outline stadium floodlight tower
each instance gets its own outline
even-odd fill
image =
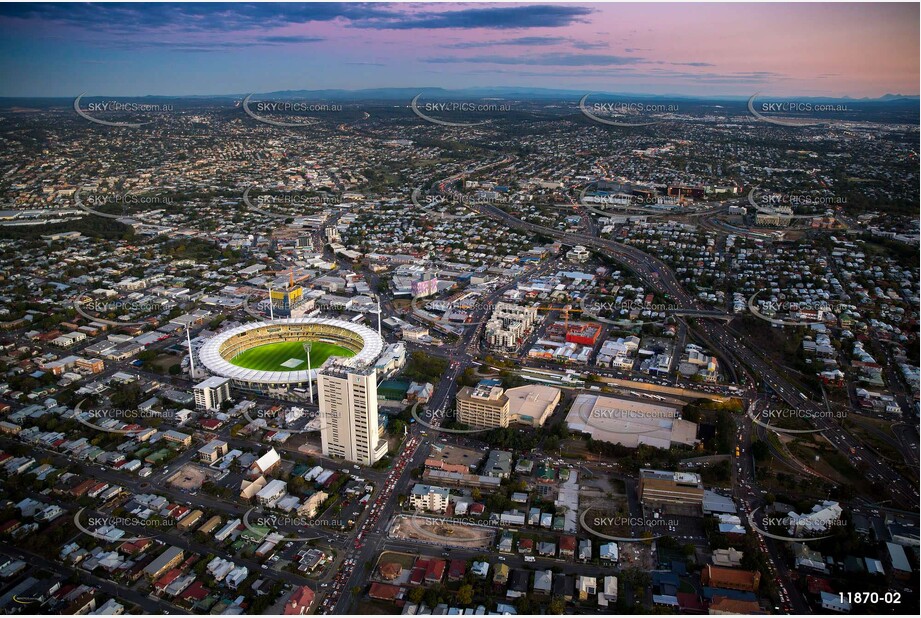
[[[186,330],[188,351],[189,357],[189,373],[190,379],[195,379],[199,377],[199,375],[196,371],[194,357],[194,353],[192,345],[190,336],[191,324],[188,324]],[[203,370],[200,374],[205,375]]]
[[[274,320],[273,306],[272,295],[272,288],[271,283],[268,287],[268,301],[270,312],[270,320]]]
[[[190,377],[195,378],[194,356],[190,338],[190,330],[191,324],[187,324],[187,328],[186,332],[190,366]]]
[[[377,302],[377,311],[376,309],[377,316],[377,326],[378,336],[382,336],[381,325],[381,320],[382,308],[380,299],[380,295],[375,295]]]
[[[314,403],[313,386],[313,378],[311,374],[312,369],[311,365],[310,354],[312,343],[310,342],[304,342],[303,345],[307,358],[308,383],[309,389],[309,395],[311,404]]]

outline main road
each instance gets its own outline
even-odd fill
[[[831,445],[844,454],[853,466],[864,469],[871,480],[885,486],[896,502],[913,509],[918,503],[918,492],[909,481],[863,446],[860,442],[827,416],[823,406],[810,400],[785,376],[778,371],[773,363],[751,349],[743,339],[732,335],[726,325],[708,320],[700,320],[693,326],[687,325],[697,336],[738,369],[747,367],[784,401],[819,429]],[[546,236],[570,245],[581,245],[601,252],[634,271],[653,290],[668,297],[682,311],[696,311],[705,309],[699,301],[686,292],[665,263],[638,249],[615,241],[581,233],[565,232],[523,221],[491,204],[483,203],[469,203],[467,208],[516,229]],[[445,191],[455,191],[451,186],[445,186]]]

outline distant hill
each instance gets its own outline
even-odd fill
[[[174,101],[209,100],[240,100],[249,94],[253,94],[258,99],[299,99],[353,101],[383,100],[408,101],[420,94],[427,98],[476,99],[494,97],[541,101],[554,100],[566,101],[579,99],[589,93],[593,99],[615,96],[627,101],[680,100],[697,102],[718,101],[747,101],[750,96],[730,95],[712,95],[704,96],[676,94],[650,94],[522,87],[480,87],[457,89],[419,86],[421,87],[382,88],[350,90],[345,89],[283,90],[263,93],[236,93],[209,95],[151,95],[128,97],[115,94],[94,94],[83,97],[87,101],[116,98],[121,101],[170,100]],[[887,94],[877,98],[829,97],[809,97],[790,95],[775,95],[765,91],[758,96],[775,100],[786,98],[806,102],[845,103],[849,102],[872,103],[890,103],[894,102],[919,103],[919,95]],[[51,102],[58,105],[65,101],[72,104],[74,97],[33,98],[27,97],[0,97],[0,104],[7,109],[16,105],[29,106]]]

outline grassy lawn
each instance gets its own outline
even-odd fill
[[[564,457],[576,459],[581,459],[589,461],[600,460],[599,456],[590,452],[587,448],[586,442],[580,437],[575,438],[571,438],[561,441],[560,448]]]
[[[399,612],[395,605],[370,599],[360,601],[358,608],[358,614],[371,615],[391,615],[398,614]],[[345,592],[350,595],[350,590]]]
[[[883,458],[893,464],[900,465],[905,463],[899,451],[890,444],[886,442],[877,434],[873,433],[859,423],[853,423],[848,426],[848,430],[863,443],[873,449]]]
[[[303,342],[279,342],[255,347],[241,353],[229,361],[234,365],[249,369],[265,371],[302,371],[307,370],[307,355],[303,348]],[[310,355],[312,369],[321,366],[330,356],[345,357],[350,357],[354,355],[350,350],[333,344],[322,342],[313,342]],[[296,359],[304,362],[291,367],[281,365],[291,359]]]
[[[154,367],[156,371],[163,373],[167,373],[170,367],[171,366],[180,364],[180,357],[172,354],[160,354],[149,363]]]
[[[375,566],[375,568],[379,565],[394,562],[400,564],[405,569],[411,569],[415,561],[415,556],[413,555],[395,552],[386,552],[381,554]]]

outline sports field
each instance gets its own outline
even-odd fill
[[[303,348],[303,342],[279,342],[251,348],[228,360],[234,365],[245,368],[263,371],[304,371],[308,370],[306,353]],[[334,344],[323,342],[313,342],[311,349],[311,368],[319,368],[330,356],[349,357],[355,355],[350,350]],[[288,363],[292,358],[304,362],[298,363]]]

